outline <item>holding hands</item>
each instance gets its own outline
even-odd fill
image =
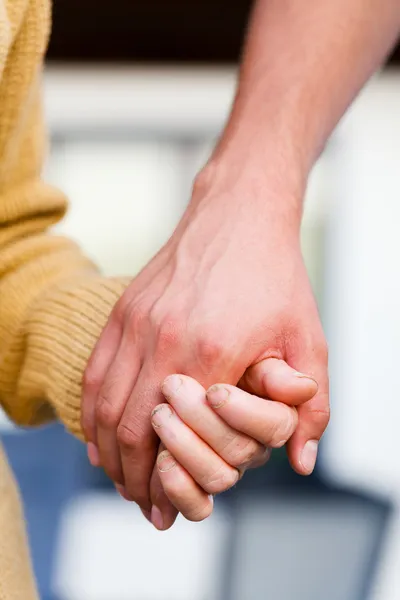
[[[151,419],[152,425],[161,442],[156,465],[151,482],[151,496],[154,502],[150,511],[142,511],[157,529],[163,530],[171,527],[179,511],[190,521],[199,521],[209,516],[213,509],[213,495],[227,490],[236,484],[247,469],[262,466],[268,461],[272,448],[282,447],[290,438],[296,429],[298,418],[296,407],[313,397],[317,391],[317,384],[311,379],[297,373],[281,360],[267,359],[249,370],[247,378],[254,383],[264,380],[272,393],[287,403],[264,399],[231,385],[221,384],[213,386],[206,391],[196,380],[183,375],[168,376],[161,387],[167,402],[158,405],[153,411]],[[304,471],[309,472],[313,467],[317,448],[309,448],[309,456],[304,457]],[[123,486],[117,486],[122,496],[131,499]]]
[[[239,456],[233,457],[236,444],[248,444],[245,464],[266,460],[262,447],[282,445],[286,442],[290,463],[297,473],[307,475],[313,470],[317,454],[317,446],[329,420],[327,353],[323,331],[301,252],[299,234],[300,214],[293,201],[293,192],[276,190],[282,186],[262,178],[249,184],[248,178],[222,182],[223,174],[203,173],[195,185],[191,202],[170,240],[131,283],[115,306],[89,361],[83,384],[82,427],[92,455],[116,484],[124,487],[124,493],[148,515],[161,511],[166,527],[173,519],[172,505],[160,500],[161,477],[173,505],[192,515],[172,491],[172,478],[180,476],[181,485],[208,495],[230,487],[236,481]],[[178,464],[170,471],[160,470],[159,445],[161,440]],[[163,402],[162,383],[169,375],[180,373],[192,377],[198,384],[185,378],[168,380],[164,387],[172,417],[167,409],[153,411]],[[212,408],[212,398],[217,392],[204,392],[219,381],[229,385],[218,389],[218,395],[226,394],[228,399],[220,408]],[[230,448],[221,446],[229,435],[236,440]]]

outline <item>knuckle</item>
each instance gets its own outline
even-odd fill
[[[227,354],[225,346],[222,340],[214,333],[203,332],[197,339],[195,343],[195,347],[197,359],[203,370],[206,374],[212,372],[216,366],[223,364],[227,358]]]
[[[280,447],[282,444],[287,442],[294,432],[298,421],[298,417],[296,409],[282,404],[280,408],[283,412],[278,420],[274,424],[270,433],[270,440],[265,440],[273,447]]]
[[[329,423],[330,419],[330,410],[329,406],[325,407],[311,407],[307,412],[308,417],[312,422],[315,428],[322,432],[326,429]]]
[[[166,310],[165,307],[156,303],[150,311],[148,316],[151,329],[156,335],[156,349],[157,355],[164,357],[170,353],[171,349],[176,347],[182,341],[183,324],[182,315],[175,310]]]
[[[125,296],[123,295],[117,302],[114,307],[110,315],[110,320],[120,325],[124,324],[125,316],[128,304]]]
[[[180,340],[181,336],[180,335],[181,325],[178,318],[174,315],[169,315],[164,317],[162,321],[158,326],[157,352],[163,356],[163,355],[171,350],[171,348],[175,348],[178,344]]]
[[[263,466],[270,460],[271,456],[271,447],[269,446],[267,447],[263,447],[263,448],[253,462],[248,468],[258,468]]]
[[[114,406],[112,402],[110,402],[109,397],[104,395],[100,394],[98,402],[96,408],[96,419],[98,423],[102,426],[106,428],[114,427],[118,424],[119,420],[119,412],[118,408]]]
[[[92,355],[87,366],[83,376],[83,382],[82,380],[83,389],[85,393],[95,392],[100,386],[102,382],[102,376],[101,372],[97,369]]]
[[[210,516],[213,510],[213,502],[208,499],[206,503],[204,503],[200,506],[197,505],[186,512],[188,513],[185,515],[188,520],[194,522],[199,522],[204,520]]]
[[[187,491],[184,485],[181,484],[178,480],[167,477],[165,479],[165,473],[160,471],[160,480],[161,478],[163,492],[165,493],[172,503],[176,502],[180,499],[184,498]]]
[[[260,449],[260,444],[251,438],[246,439],[236,439],[232,441],[226,449],[226,461],[232,466],[236,468],[244,467],[253,462],[254,459],[258,456]]]
[[[167,480],[163,481],[163,490],[172,503],[176,503],[184,517],[190,521],[199,522],[210,516],[213,510],[213,501],[209,497],[205,500],[195,500],[188,498],[188,491],[186,487],[183,483],[179,484],[178,481],[171,481]]]
[[[234,468],[228,468],[225,466],[223,466],[200,484],[208,494],[218,494],[228,490],[236,484],[240,476],[238,470]]]
[[[131,451],[137,450],[139,448],[141,440],[140,435],[133,427],[122,422],[117,429],[117,441],[120,446],[124,449],[128,449]]]
[[[134,336],[136,336],[138,332],[143,326],[144,322],[148,321],[148,312],[143,304],[137,300],[135,303],[130,304],[130,306],[125,309],[125,323],[130,333]]]

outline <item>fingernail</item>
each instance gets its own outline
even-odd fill
[[[90,464],[94,467],[99,467],[100,465],[100,459],[99,452],[96,445],[92,442],[88,442],[87,447],[87,451],[88,457]]]
[[[176,461],[173,456],[172,456],[168,450],[163,450],[159,455],[157,459],[157,463],[159,471],[162,472],[166,472],[170,470],[176,465]]]
[[[154,427],[157,428],[161,427],[172,415],[172,412],[169,406],[164,404],[155,408],[152,413],[152,422]]]
[[[181,386],[182,386],[183,382],[182,378],[178,375],[171,375],[166,378],[163,383],[161,388],[163,394],[167,399],[178,391]]]
[[[161,512],[158,508],[157,506],[153,505],[151,511],[151,521],[155,528],[161,531],[164,529],[164,520]]]
[[[225,387],[221,385],[214,385],[207,390],[207,399],[210,405],[214,408],[219,408],[223,406],[226,402],[230,394],[229,390]]]
[[[301,379],[305,379],[308,380],[318,386],[318,384],[316,380],[310,376],[300,372],[293,372],[294,376]]]
[[[151,518],[151,511],[146,510],[142,509],[140,509],[144,517],[151,523],[152,523]]]
[[[305,470],[310,475],[314,469],[316,462],[318,450],[318,442],[315,440],[309,440],[305,445],[302,451],[300,459],[302,465]]]

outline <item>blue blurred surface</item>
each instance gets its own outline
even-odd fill
[[[67,433],[61,425],[56,424],[40,429],[7,434],[2,435],[2,440],[20,487],[23,500],[34,567],[38,583],[41,600],[56,600],[52,593],[52,578],[55,563],[60,519],[63,509],[72,496],[89,484],[90,476],[90,468],[86,467],[85,446]]]

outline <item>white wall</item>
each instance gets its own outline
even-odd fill
[[[327,318],[331,348],[331,376],[333,383],[333,415],[325,450],[325,464],[335,478],[379,493],[390,494],[398,505],[400,501],[400,475],[397,443],[400,419],[400,380],[398,375],[400,359],[400,77],[396,74],[386,75],[374,80],[361,96],[342,125],[336,150],[333,212],[331,220],[327,269]],[[400,524],[398,515],[393,526],[376,594],[378,600],[397,600],[400,596]]]

